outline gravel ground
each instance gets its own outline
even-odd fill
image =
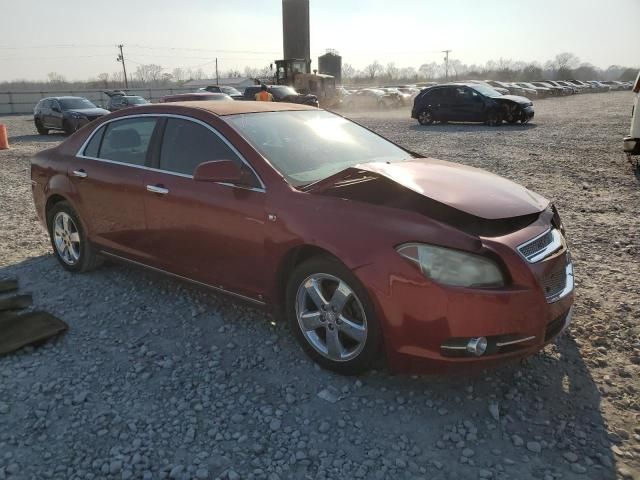
[[[64,139],[63,135],[36,136],[27,116],[0,117],[8,127],[12,149],[0,152],[0,277],[18,275],[23,291],[33,292],[35,307],[52,312],[70,324],[70,332],[47,344],[0,359],[0,479],[159,479],[286,479],[372,478],[377,479],[579,479],[640,478],[640,332],[638,182],[621,154],[621,139],[628,127],[631,93],[621,92],[539,101],[533,125],[491,128],[480,125],[418,126],[405,112],[355,113],[351,116],[401,144],[434,157],[482,167],[515,180],[554,200],[564,218],[576,265],[577,291],[575,319],[567,334],[528,361],[469,377],[407,377],[377,371],[358,378],[344,378],[318,369],[304,356],[278,318],[167,278],[125,266],[109,265],[87,275],[71,275],[58,266],[33,210],[28,175],[29,156]]]

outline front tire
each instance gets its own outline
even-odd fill
[[[422,109],[418,114],[418,120],[419,124],[424,126],[433,124],[434,120],[433,114],[431,110],[429,109]]]
[[[61,265],[67,270],[73,272],[86,272],[98,267],[102,263],[102,259],[88,240],[80,219],[75,211],[68,202],[62,201],[55,204],[47,213],[47,223],[51,242],[54,253]]]
[[[314,257],[297,266],[288,280],[286,295],[286,311],[291,331],[306,354],[323,368],[345,375],[359,374],[372,368],[380,354],[381,334],[373,306],[364,287],[352,272],[335,259],[328,257]]]

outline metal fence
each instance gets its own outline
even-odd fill
[[[102,90],[49,90],[45,91],[20,91],[0,92],[0,115],[7,114],[25,114],[32,113],[37,102],[42,98],[60,96],[78,96],[87,98],[98,106],[106,106],[109,97]],[[156,102],[161,98],[167,95],[178,93],[197,92],[198,88],[136,88],[127,90],[128,94],[141,96],[152,102]]]

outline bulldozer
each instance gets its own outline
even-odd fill
[[[275,60],[276,70],[274,78],[276,84],[290,86],[300,93],[306,93],[315,95],[318,99],[320,106],[326,108],[334,106],[340,101],[336,91],[335,80],[334,76],[322,74],[318,74],[315,69],[311,74],[311,61],[302,59]]]

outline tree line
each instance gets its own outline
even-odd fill
[[[611,65],[604,69],[582,61],[574,54],[564,51],[543,64],[535,62],[525,62],[502,58],[489,61],[483,65],[473,64],[466,64],[455,58],[450,59],[447,68],[444,63],[430,62],[418,66],[398,67],[394,61],[384,65],[377,60],[361,69],[357,69],[347,62],[342,65],[342,79],[344,84],[411,83],[430,81],[458,80],[473,79],[490,79],[504,81],[531,81],[545,79],[616,80],[633,81],[639,69],[620,65]],[[124,87],[124,73],[120,70],[112,73],[104,72],[86,81],[70,81],[63,75],[57,72],[49,72],[46,81],[17,80],[8,82],[0,82],[0,90],[15,90],[30,91],[60,89],[115,89]],[[170,71],[157,64],[137,64],[135,68],[129,72],[128,83],[131,88],[178,87],[191,80],[215,79],[215,72],[205,72],[202,68],[194,69],[175,68]],[[270,65],[259,68],[246,67],[242,70],[234,69],[219,72],[219,78],[237,78],[242,77],[266,79],[272,78],[274,73]]]

